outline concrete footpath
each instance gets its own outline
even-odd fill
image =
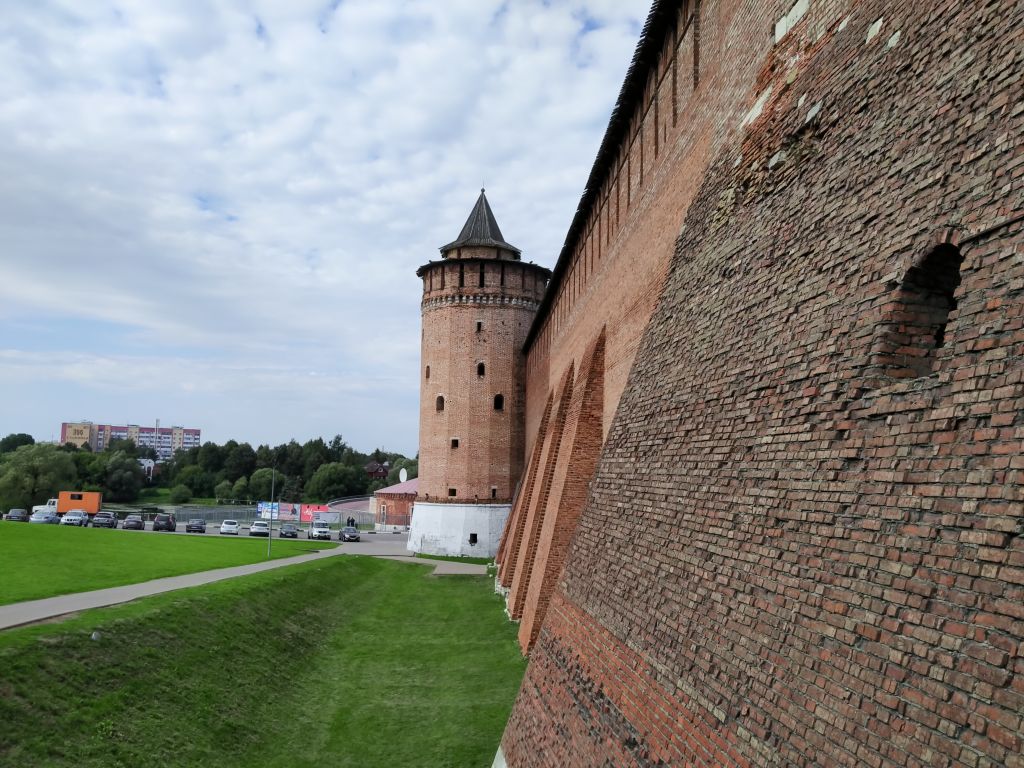
[[[486,566],[446,561],[435,561],[411,557],[405,547],[405,536],[397,537],[343,545],[335,548],[298,556],[265,562],[163,578],[140,583],[0,606],[0,630],[45,621],[91,609],[121,604],[140,598],[289,566],[337,556],[358,555],[403,561],[434,568],[434,575],[450,575],[463,574],[486,575]]]

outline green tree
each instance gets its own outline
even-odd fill
[[[233,482],[241,478],[246,478],[257,469],[257,458],[256,453],[248,443],[241,443],[227,449],[224,461],[224,467],[225,477]]]
[[[249,499],[249,483],[247,477],[241,477],[233,484],[232,491],[232,498],[241,500],[245,500]]]
[[[340,462],[332,462],[321,466],[307,483],[305,489],[305,500],[311,502],[325,502],[335,498],[356,495],[362,492],[366,486],[366,478],[363,470]]]
[[[103,487],[104,498],[116,502],[130,502],[136,500],[144,482],[144,475],[141,467],[136,459],[121,450],[110,455],[106,462],[105,475],[105,481]]]
[[[223,468],[225,456],[225,451],[218,445],[212,442],[206,442],[200,447],[198,455],[198,465],[207,473],[214,475]]]
[[[215,497],[219,500],[233,498],[233,490],[234,484],[229,480],[224,480],[216,485],[214,491]]]
[[[212,495],[213,491],[213,477],[197,465],[189,465],[180,470],[174,480],[176,485],[184,485],[188,487],[194,496],[205,497]]]
[[[408,476],[407,479],[412,479],[418,477],[418,459],[410,459],[403,457],[398,457],[393,463],[389,471],[387,479],[388,486],[400,483],[400,472],[402,468],[406,468]]]
[[[104,452],[94,454],[88,451],[77,451],[69,455],[75,464],[81,488],[85,490],[102,490],[106,480],[109,456]]]
[[[134,440],[128,439],[112,439],[104,450],[109,453],[121,451],[135,459],[139,456],[139,449]]]
[[[33,445],[35,442],[33,437],[26,433],[11,433],[0,440],[0,454],[13,452],[23,445]]]
[[[256,450],[256,469],[271,468],[275,465],[275,455],[273,450],[267,445],[260,445]]]
[[[191,500],[192,496],[192,492],[188,486],[182,484],[172,488],[169,495],[170,501],[174,504],[184,504]]]
[[[76,489],[78,482],[78,474],[73,459],[56,445],[23,445],[12,453],[6,454],[0,472],[0,508],[22,507],[27,509],[57,495],[59,491]]]
[[[284,479],[283,475],[279,472],[274,472],[272,468],[262,468],[255,471],[251,476],[248,483],[250,498],[259,501],[271,501],[272,483],[274,488],[274,495],[276,496],[281,487],[281,483]]]
[[[331,461],[331,453],[322,438],[317,438],[306,443],[302,446],[303,462],[303,467],[301,471],[302,477],[311,478],[320,466]]]
[[[281,491],[278,495],[278,500],[289,502],[300,502],[302,498],[302,489],[303,487],[302,478],[298,476],[285,478]]]

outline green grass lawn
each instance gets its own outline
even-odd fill
[[[421,553],[417,553],[415,557],[424,559],[466,563],[488,565],[492,562],[492,558],[479,557],[448,556],[427,554]]]
[[[432,577],[426,568],[376,558],[342,557],[273,571],[86,613],[62,623],[0,632],[0,765],[62,767],[216,766],[225,768],[414,766],[418,768],[490,766],[525,667],[511,626],[489,580],[482,577]]]
[[[130,531],[0,522],[0,605],[16,602],[146,581],[151,579],[262,561],[266,559],[267,539],[242,537],[222,537],[215,533],[190,537]],[[330,542],[284,541],[274,539],[271,555],[274,559],[332,546]]]

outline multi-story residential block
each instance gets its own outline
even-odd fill
[[[94,451],[104,450],[114,440],[131,440],[141,447],[153,447],[160,459],[170,459],[176,451],[197,447],[201,444],[200,429],[175,426],[169,427],[133,425],[101,425],[88,422],[64,423],[61,427],[61,443],[72,443],[81,447],[87,445]]]

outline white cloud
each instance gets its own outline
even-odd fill
[[[25,2],[6,7],[0,31],[0,271],[0,362],[15,373],[0,380],[0,431],[30,431],[43,438],[63,420],[85,416],[111,422],[163,419],[203,427],[205,438],[272,441],[341,432],[358,447],[385,445],[411,453],[416,447],[420,284],[413,272],[458,232],[483,180],[505,236],[530,259],[551,266],[573,213],[648,5],[647,0],[577,2],[449,0],[281,2]],[[251,401],[265,416],[259,423],[228,418],[230,399]],[[303,404],[280,416],[278,403]],[[366,410],[395,417],[366,419]]]

